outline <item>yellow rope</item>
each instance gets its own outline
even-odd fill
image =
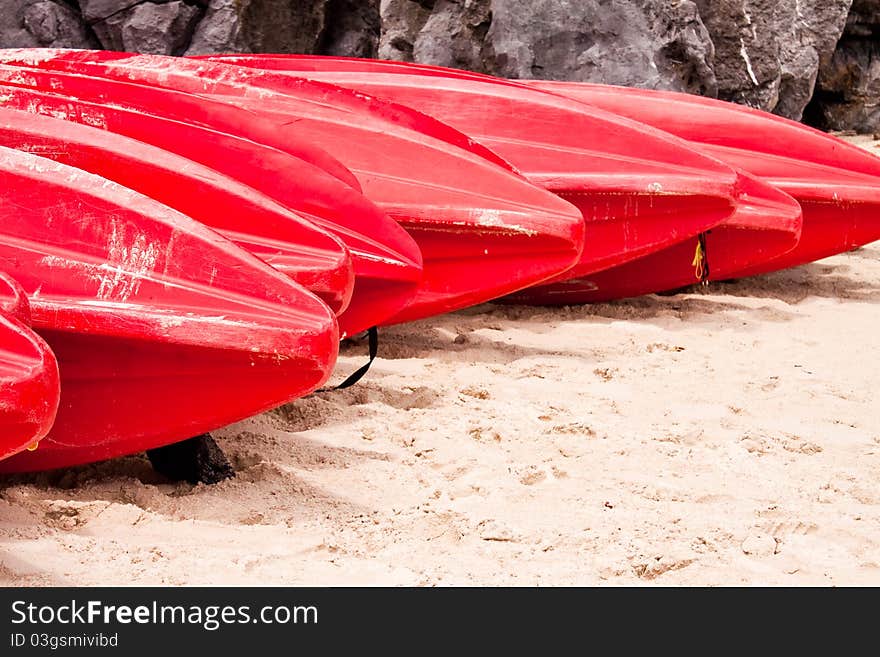
[[[701,244],[698,240],[692,264],[695,269],[695,277],[702,282],[704,274],[704,261],[705,255]]]
[[[692,264],[694,268],[695,277],[704,285],[708,285],[710,276],[710,273],[706,243],[706,233],[701,233],[698,237],[698,239]]]

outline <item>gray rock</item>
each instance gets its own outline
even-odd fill
[[[325,30],[318,46],[318,53],[326,55],[374,58],[378,55],[378,50],[381,25],[378,0],[330,0],[325,13]]]
[[[383,33],[380,46],[380,56],[462,68],[515,78],[565,79],[694,91],[714,95],[715,83],[712,67],[713,45],[693,2],[686,0],[671,3],[660,0],[440,0],[428,4],[408,0],[385,0],[382,4]]]
[[[326,0],[298,0],[294,2],[287,0],[235,0],[241,8],[240,14],[241,26],[240,34],[248,48],[255,52],[314,53],[324,29],[327,4]]]
[[[714,70],[715,48],[708,31],[702,20],[696,4],[689,2],[659,3],[653,2],[645,5],[646,15],[651,22],[652,32],[660,37],[660,46],[655,57],[655,62],[662,76],[672,80],[672,84],[662,85],[673,89],[713,97],[717,96],[717,82]]]
[[[715,71],[718,82],[719,97],[777,113],[798,120],[812,95],[820,64],[829,61],[844,27],[851,0],[695,0],[716,48]]]
[[[796,120],[801,120],[805,108],[812,98],[819,69],[829,63],[845,27],[852,0],[795,0],[788,31],[781,38],[781,76],[779,102],[773,111],[782,116]]]
[[[238,0],[211,0],[204,17],[199,23],[194,33],[185,55],[198,55],[237,52],[253,52],[247,46],[241,34],[241,9],[242,3]]]
[[[97,48],[97,42],[88,27],[78,14],[68,7],[48,0],[5,0],[3,10],[0,14],[0,47],[46,47],[69,48]]]
[[[453,0],[438,0],[433,7],[433,11],[421,29],[413,45],[413,56],[416,61],[450,67],[479,71],[492,70],[492,65],[485,59],[488,53],[486,39],[493,17],[491,3],[481,0],[466,0],[460,3]]]
[[[203,12],[199,8],[178,0],[160,4],[149,2],[142,2],[93,24],[93,28],[101,43],[106,49],[149,54],[167,55],[180,54],[190,42],[197,22]]]
[[[807,117],[810,123],[826,129],[841,130],[854,130],[865,133],[880,131],[880,0],[854,0],[844,33],[832,57],[820,67],[816,92]]]
[[[413,61],[414,44],[426,22],[430,17],[433,4],[424,4],[411,0],[381,0],[381,32],[378,51],[378,58],[399,61]]]
[[[566,79],[645,87],[714,92],[715,82],[711,64],[713,47],[694,4],[685,0],[674,5],[656,0],[596,0],[561,2],[546,0],[533,4],[527,0],[493,0],[492,25],[487,35],[492,52],[495,72],[510,77],[535,77],[547,79]]]
[[[778,101],[780,74],[778,39],[772,33],[772,10],[755,10],[754,3],[747,0],[696,0],[699,10],[715,46],[715,73],[718,83],[718,91],[721,98],[735,101],[766,109],[775,107]],[[773,3],[763,2],[768,7]]]
[[[106,19],[112,16],[143,2],[143,0],[77,0],[83,17],[86,21],[90,25]]]
[[[202,54],[236,52],[315,53],[324,28],[326,0],[303,0],[295,3],[288,0],[211,0],[206,14],[197,28],[186,54]]]
[[[353,0],[313,0],[293,2],[289,0],[211,0],[205,16],[198,25],[186,55],[229,52],[319,53],[339,55],[376,56],[379,34],[379,10],[375,0],[360,2]]]

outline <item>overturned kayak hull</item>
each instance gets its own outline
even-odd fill
[[[0,464],[0,472],[43,470],[89,463],[141,452],[202,434],[279,406],[303,395],[318,386],[312,383],[300,389],[291,389],[291,378],[303,376],[317,382],[324,373],[314,366],[303,368],[263,355],[249,355],[224,349],[194,349],[190,346],[167,344],[151,344],[136,340],[41,330],[40,334],[53,349],[61,365],[63,392],[54,429],[35,451],[22,453]]]
[[[684,286],[699,280],[742,275],[757,267],[779,262],[796,248],[802,229],[801,209],[793,199],[736,168],[736,212],[720,209],[718,181],[730,173],[715,154],[663,135],[629,121],[552,94],[531,92],[520,84],[443,68],[367,60],[277,55],[240,55],[207,59],[299,75],[354,88],[415,107],[469,133],[498,152],[532,180],[552,190],[581,209],[588,226],[591,247],[585,249],[584,262],[546,283],[515,293],[509,299],[532,303],[571,303],[618,298]],[[693,262],[700,233],[709,252],[705,266]]]
[[[431,76],[423,74],[428,67],[383,61],[285,55],[238,55],[201,58],[312,79],[351,88],[415,108],[448,123],[499,154],[533,183],[557,194],[580,209],[587,226],[588,242],[580,262],[553,281],[576,278],[620,265],[704,232],[728,218],[733,211],[736,176],[730,168],[693,150],[681,141],[608,113],[589,109],[565,99],[502,80],[436,68]]]
[[[94,128],[30,113],[0,109],[0,145],[35,154],[103,177],[156,200],[214,229],[286,274],[320,298],[337,314],[343,312],[350,302],[354,284],[354,274],[349,251],[337,238],[289,211],[252,189],[197,163],[135,140]]]
[[[880,158],[824,133],[786,119],[731,103],[674,93],[574,83],[527,81],[528,85],[619,114],[669,132],[690,141],[715,157],[742,168],[789,194],[801,204],[804,216],[802,237],[797,247],[781,258],[746,268],[740,275],[758,274],[812,262],[880,239]]]
[[[130,453],[185,439],[268,409],[313,390],[327,379],[339,348],[336,319],[326,305],[285,276],[198,223],[146,197],[91,174],[23,152],[0,148],[0,266],[18,281],[29,297],[34,329],[44,338],[58,358],[62,397],[55,424],[34,452],[23,452],[0,462],[0,470],[5,472],[61,467]]]
[[[377,207],[356,190],[314,165],[273,148],[201,125],[192,124],[163,114],[164,105],[145,102],[131,85],[107,89],[91,84],[68,95],[41,90],[44,83],[49,89],[56,78],[49,74],[21,76],[14,67],[0,67],[0,106],[48,116],[102,129],[158,147],[202,165],[254,189],[278,204],[332,234],[346,246],[351,254],[355,278],[355,291],[347,308],[339,317],[341,335],[350,335],[367,329],[383,321],[403,308],[415,294],[422,277],[421,253],[412,238]],[[240,121],[250,121],[254,117],[239,110]],[[106,103],[106,93],[115,91],[114,103]],[[186,98],[185,108],[203,101]]]
[[[761,180],[791,195],[801,206],[804,218],[801,236],[796,247],[778,259],[758,263],[740,272],[738,276],[757,275],[801,265],[844,252],[880,239],[880,177],[800,160],[721,147],[714,145],[700,145],[705,151],[754,173]],[[865,153],[866,158],[875,158]]]
[[[103,83],[108,90],[138,87],[160,87],[171,93],[208,95],[276,125],[280,134],[287,132],[325,149],[355,174],[363,191],[414,238],[423,255],[424,269],[421,287],[411,303],[385,323],[395,323],[458,309],[546,280],[576,264],[583,249],[584,231],[582,217],[577,209],[512,173],[498,157],[462,134],[420,113],[341,88],[282,75],[262,75],[241,68],[192,60],[111,53],[48,53],[25,76],[53,75],[65,93],[80,93],[81,89]]]
[[[35,447],[50,430],[54,423],[59,403],[60,387],[57,361],[46,342],[29,329],[30,315],[29,305],[23,291],[13,279],[0,272],[0,461],[26,449]]]
[[[741,172],[740,204],[735,215],[698,238],[681,242],[627,263],[592,275],[537,286],[505,298],[505,302],[544,305],[562,305],[600,302],[671,290],[703,282],[722,280],[747,275],[752,268],[781,260],[796,247],[800,240],[803,216],[800,205],[790,196]]]

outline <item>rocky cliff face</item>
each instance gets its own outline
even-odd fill
[[[3,0],[3,11],[0,15],[0,47],[36,47],[40,46],[108,49],[167,55],[200,54],[219,52],[270,52],[334,54],[376,57],[380,33],[379,0]]]
[[[775,112],[799,121],[812,96],[819,69],[830,61],[843,30],[852,0],[698,0],[700,14],[706,24],[716,48],[715,69],[719,82],[719,97]]]
[[[223,52],[253,52],[312,53],[369,57],[376,57],[380,30],[378,0],[210,0],[205,14],[192,34],[185,54],[205,54]]]
[[[216,52],[290,52],[376,57],[457,67],[513,78],[570,79],[685,91],[733,100],[799,120],[807,109],[807,119],[827,127],[875,130],[880,126],[880,0],[380,0],[2,0],[9,7],[0,17],[0,46],[96,47],[162,54],[200,54]]]
[[[418,2],[414,0],[384,0],[381,5],[383,32],[378,53],[384,58],[451,66],[514,78],[568,79],[681,90],[715,95],[716,80],[713,68],[714,46],[693,2],[686,0],[679,2],[657,2],[650,0],[444,0]]]
[[[854,0],[843,35],[832,57],[820,70],[814,98],[808,109],[808,117],[811,123],[827,129],[854,129],[861,132],[880,131],[880,0]]]

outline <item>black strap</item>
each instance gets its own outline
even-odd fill
[[[369,343],[369,361],[363,366],[354,372],[341,383],[339,385],[327,388],[321,388],[315,392],[325,392],[342,390],[352,386],[358,382],[366,375],[377,355],[378,351],[378,327],[372,327],[367,331]]]

